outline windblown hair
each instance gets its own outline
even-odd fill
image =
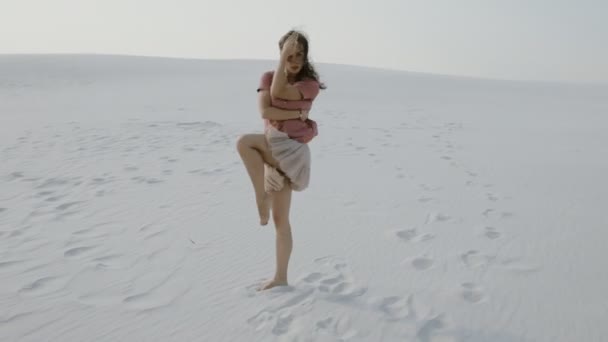
[[[319,76],[314,67],[310,61],[308,54],[309,50],[309,43],[307,38],[302,32],[291,30],[279,39],[279,49],[282,49],[285,42],[290,35],[296,32],[298,36],[297,40],[299,45],[302,46],[304,57],[304,64],[300,71],[296,76],[296,80],[298,81],[309,78],[313,79],[319,83],[320,89],[326,89],[325,83],[320,83]]]

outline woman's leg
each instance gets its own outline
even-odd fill
[[[278,163],[273,158],[268,146],[265,135],[261,134],[247,134],[240,137],[237,142],[237,149],[239,153],[253,184],[261,225],[267,225],[270,213],[271,196],[264,191],[264,162],[276,168]]]
[[[281,190],[273,193],[272,203],[273,211],[273,220],[275,224],[276,232],[276,270],[274,278],[260,289],[262,290],[268,289],[277,286],[288,284],[288,266],[293,244],[291,228],[289,220],[289,215],[291,203],[292,191],[290,184],[287,181]]]

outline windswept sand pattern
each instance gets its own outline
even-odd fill
[[[27,133],[2,150],[0,157],[0,188],[7,190],[0,196],[0,274],[3,278],[2,296],[40,303],[74,302],[94,310],[114,307],[137,313],[148,313],[176,305],[192,288],[190,255],[205,253],[210,244],[203,241],[196,243],[190,241],[183,226],[166,219],[173,214],[162,209],[174,204],[178,213],[196,209],[187,198],[171,198],[172,189],[183,181],[216,193],[235,167],[233,161],[221,157],[222,153],[233,149],[234,134],[216,122],[164,122],[146,123],[132,122],[101,127],[80,123],[49,125],[44,130]],[[34,316],[7,308],[11,314],[0,315],[0,329],[17,320],[26,321]],[[37,335],[37,331],[29,330],[9,336],[27,339]],[[150,199],[144,202],[132,200],[143,195]]]
[[[50,261],[11,257],[0,263],[0,274],[23,274],[10,281],[15,295],[34,299],[67,296],[90,308],[120,307],[129,312],[147,314],[170,308],[191,294],[196,288],[185,269],[189,266],[188,256],[206,252],[213,244],[183,234],[162,211],[218,208],[223,202],[213,196],[204,204],[174,205],[164,193],[183,180],[202,185],[200,194],[218,194],[207,189],[228,184],[238,162],[220,157],[222,153],[233,153],[235,134],[230,134],[218,123],[208,122],[178,122],[130,123],[115,127],[95,128],[75,123],[65,127],[54,127],[45,144],[27,139],[19,140],[2,154],[11,168],[0,179],[10,187],[10,201],[0,202],[0,220],[15,223],[15,230],[1,232],[0,240],[10,256],[26,250],[48,253],[53,250],[63,266],[46,272]],[[507,198],[497,185],[483,179],[483,175],[459,161],[458,154],[462,150],[449,136],[466,128],[460,123],[433,124],[431,118],[420,118],[392,129],[371,129],[370,142],[346,139],[335,146],[332,154],[370,163],[399,183],[414,189],[411,199],[425,214],[402,227],[396,226],[386,232],[386,243],[398,243],[403,253],[394,263],[395,270],[417,278],[439,274],[447,267],[460,269],[467,280],[447,285],[454,300],[464,305],[483,305],[493,298],[484,285],[484,275],[492,268],[516,277],[532,276],[542,268],[521,258],[502,254],[500,248],[507,240],[501,224],[517,215],[502,204]],[[301,273],[289,287],[257,292],[258,283],[245,287],[243,300],[259,301],[243,322],[253,333],[279,340],[311,340],[360,341],[391,339],[425,341],[457,341],[458,336],[450,330],[450,311],[430,307],[416,293],[378,293],[360,280],[346,258],[333,255],[312,260],[308,272]],[[432,167],[450,170],[463,178],[455,185],[426,175],[393,158],[388,152],[403,149],[395,138],[398,129],[423,136],[436,129],[429,142],[429,153],[438,153]],[[456,185],[461,187],[457,192],[483,201],[474,218],[445,205],[455,200],[446,196]],[[453,254],[439,253],[438,247],[455,231],[481,243]],[[156,207],[141,207],[134,203],[125,208],[112,205],[136,191],[145,191],[159,197]],[[45,155],[64,161],[60,169],[43,170]],[[59,227],[67,223],[76,228],[55,238],[46,226]],[[365,208],[357,198],[345,198],[342,204],[348,211]],[[27,168],[16,160],[22,153],[31,161]],[[128,211],[140,207],[137,224]],[[84,172],[90,164],[98,165],[92,172]],[[377,329],[370,329],[369,321],[377,322]],[[383,146],[382,150],[370,149],[373,144]],[[20,210],[15,210],[11,203],[20,203]],[[418,110],[412,115],[423,115],[424,111]],[[342,310],[346,305],[354,310]]]

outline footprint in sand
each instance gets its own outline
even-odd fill
[[[347,264],[334,257],[323,257],[315,260],[315,262],[329,268],[328,273],[315,272],[308,275],[303,278],[303,281],[314,286],[317,290],[330,298],[338,300],[351,299],[362,295],[367,292],[367,288],[357,286],[355,283],[353,278],[348,269]]]
[[[317,258],[313,261],[317,264],[323,265],[324,266],[328,266],[336,270],[340,270],[346,268],[347,264],[341,261],[341,258],[336,257],[332,256],[326,256],[324,257]]]
[[[334,299],[349,300],[361,296],[367,292],[367,289],[365,288],[355,286],[351,281],[342,281],[334,286],[334,287],[330,289],[330,293],[332,294]]]
[[[425,223],[426,224],[428,224],[436,222],[445,222],[451,219],[452,218],[448,215],[440,213],[428,213],[427,216]]]
[[[379,302],[374,303],[370,303],[372,307],[376,307],[380,312],[384,314],[384,319],[393,322],[397,322],[401,325],[405,324],[407,326],[412,325],[412,334],[415,332],[415,335],[409,335],[405,340],[414,340],[423,342],[440,341],[453,341],[453,339],[443,331],[447,325],[445,313],[436,313],[424,309],[424,307],[418,307],[418,309],[423,309],[423,313],[418,311],[414,302],[414,295],[409,295],[408,297],[396,296],[383,297]]]
[[[251,317],[247,320],[247,323],[251,325],[255,328],[256,331],[260,331],[264,329],[266,326],[271,324],[274,318],[273,312],[269,312],[263,311]]]
[[[358,331],[352,328],[352,324],[348,316],[334,317],[331,316],[320,320],[315,323],[316,330],[325,330],[325,333],[329,333],[335,337],[340,341],[346,341],[358,335]]]
[[[407,261],[411,264],[412,268],[413,267],[417,270],[422,271],[431,268],[435,261],[431,258],[426,256],[420,256],[422,257],[417,257]]]
[[[276,323],[274,325],[271,331],[273,335],[279,336],[283,335],[289,331],[289,328],[294,318],[293,314],[289,313],[285,313],[284,315],[277,317]]]
[[[417,230],[418,229],[414,228],[413,229],[401,230],[396,231],[395,234],[399,239],[405,242],[423,242],[428,241],[434,239],[435,235],[431,233],[418,234]]]
[[[325,294],[330,298],[343,300],[346,299],[351,299],[363,295],[368,289],[355,286],[353,282],[344,278],[342,275],[338,275],[338,276],[322,279],[316,287],[319,292]]]
[[[474,304],[478,303],[485,299],[486,297],[482,288],[475,284],[470,282],[462,283],[461,295],[462,299],[469,303]]]
[[[435,335],[444,328],[446,327],[445,318],[445,314],[440,314],[434,317],[426,319],[418,330],[416,334],[417,339],[422,342],[428,342],[435,341]],[[453,339],[449,339],[446,341],[453,341]]]
[[[372,305],[376,307],[379,311],[383,313],[386,319],[390,321],[397,321],[408,318],[412,318],[414,314],[413,303],[413,295],[409,295],[408,297],[396,296],[390,296],[382,298],[378,303]]]
[[[478,251],[474,250],[470,250],[460,255],[460,257],[463,263],[469,268],[475,268],[489,266],[495,261],[495,257],[487,255],[481,255]]]
[[[492,240],[497,239],[501,237],[501,233],[496,230],[495,228],[491,227],[485,227],[485,229],[483,235],[487,238]]]
[[[281,335],[288,331],[288,328],[293,319],[293,312],[297,310],[306,310],[306,308],[310,307],[314,301],[314,289],[307,289],[299,293],[296,289],[296,294],[292,296],[292,290],[280,298],[288,297],[289,298],[278,304],[272,304],[263,308],[254,315],[247,319],[248,324],[252,325],[256,331],[264,330],[268,325],[273,335]],[[272,289],[270,291],[278,292],[276,290]]]
[[[413,238],[417,236],[417,233],[415,227],[414,229],[400,230],[395,233],[396,236],[402,240],[407,242],[412,240]]]

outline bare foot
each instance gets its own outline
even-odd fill
[[[270,216],[270,212],[272,199],[272,195],[267,193],[265,193],[263,198],[262,199],[258,201],[258,208],[260,219],[260,225],[264,226],[268,224]]]
[[[277,280],[273,279],[265,284],[260,288],[257,290],[260,291],[270,289],[277,286],[286,286],[288,285],[287,281],[281,280]]]

